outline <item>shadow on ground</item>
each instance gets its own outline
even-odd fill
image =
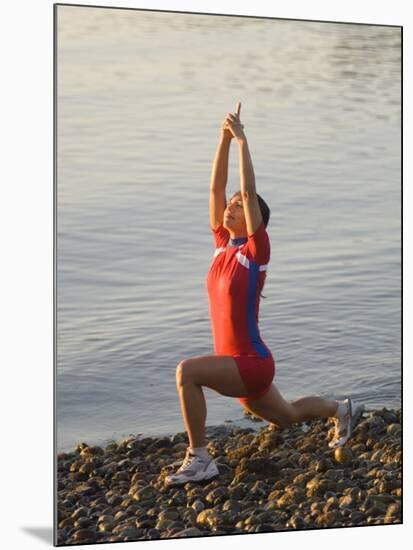
[[[53,527],[21,527],[21,531],[26,533],[51,545],[53,545]]]

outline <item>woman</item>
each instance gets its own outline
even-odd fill
[[[334,438],[330,443],[331,447],[341,446],[347,441],[364,407],[354,406],[350,398],[341,402],[310,396],[291,402],[285,401],[273,383],[275,364],[271,352],[260,337],[258,326],[259,299],[270,257],[270,243],[266,229],[270,212],[264,200],[256,192],[255,177],[247,140],[240,118],[241,103],[237,103],[236,113],[228,113],[223,124],[213,166],[210,188],[210,225],[214,236],[216,249],[207,279],[207,285],[214,343],[215,355],[196,357],[184,360],[177,366],[176,381],[182,412],[190,443],[184,461],[176,473],[166,477],[166,485],[178,485],[193,481],[211,479],[219,474],[217,466],[207,450],[205,435],[206,405],[202,387],[206,386],[226,396],[237,398],[253,414],[281,427],[316,418],[334,418],[336,426]],[[229,150],[232,139],[237,141],[239,152],[241,190],[226,204],[225,189],[227,183]]]

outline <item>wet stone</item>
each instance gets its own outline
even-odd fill
[[[112,506],[119,506],[122,501],[122,497],[119,495],[114,495],[108,498],[107,499],[107,503],[111,505]]]
[[[115,514],[114,519],[114,521],[117,522],[125,520],[128,516],[129,515],[125,512],[123,511],[119,511]]]
[[[198,514],[198,515],[196,519],[196,523],[201,526],[206,527],[209,525],[210,518],[211,518],[216,514],[215,510],[211,509],[207,509],[202,511]]]
[[[237,500],[241,500],[244,498],[248,491],[247,487],[245,483],[240,483],[232,487],[232,483],[229,489],[229,495],[231,499]]]
[[[385,514],[384,523],[396,523],[401,521],[401,506],[399,502],[398,503],[390,504],[387,509]]]
[[[303,517],[298,515],[299,516],[293,516],[288,522],[287,526],[288,526],[294,529],[301,529],[305,527],[305,523]]]
[[[174,525],[174,520],[168,519],[161,519],[156,523],[155,528],[160,531],[164,531],[168,529]]]
[[[77,519],[74,524],[74,528],[81,529],[85,529],[94,526],[94,521],[86,517],[81,517]]]
[[[222,509],[224,512],[226,511],[230,512],[234,514],[238,514],[241,510],[241,506],[239,502],[235,500],[226,500],[223,504]]]
[[[76,508],[76,510],[72,513],[71,517],[74,519],[78,519],[80,517],[87,517],[89,514],[89,510],[87,507],[81,506],[83,507]]]
[[[142,530],[137,528],[131,527],[126,527],[125,529],[121,530],[118,534],[123,540],[127,540],[131,541],[136,540],[142,536]]]
[[[148,485],[139,489],[131,495],[133,499],[139,502],[147,500],[152,499],[155,497],[156,493],[156,489],[153,487]]]
[[[72,527],[74,523],[75,519],[72,517],[68,517],[61,521],[58,526],[60,529],[64,529],[68,527]]]
[[[316,524],[321,527],[328,527],[333,525],[337,517],[337,512],[335,511],[330,511],[319,515],[316,519]]]
[[[200,500],[196,500],[192,503],[191,508],[198,514],[203,510],[205,509],[205,504]]]
[[[186,525],[188,523],[195,525],[197,517],[200,512],[198,512],[195,510],[191,508],[190,508],[183,513],[183,519]]]
[[[401,425],[399,424],[393,424],[395,423],[391,424],[387,427],[387,434],[388,434],[394,437],[400,437],[401,435]]]
[[[79,542],[83,542],[88,541],[92,542],[96,541],[96,535],[94,531],[90,529],[81,529],[75,532],[73,537],[75,541]]]
[[[223,503],[228,497],[228,490],[222,487],[219,487],[209,492],[206,497],[206,501],[210,503],[215,505],[216,504]]]
[[[146,518],[140,518],[136,520],[136,527],[143,529],[149,529],[155,526],[155,521],[154,519]]]
[[[340,447],[334,450],[334,458],[337,463],[347,463],[351,462],[352,458],[353,458],[351,449],[349,448],[344,447]]]
[[[103,514],[98,517],[98,522],[113,522],[114,520],[114,516],[110,514]]]
[[[362,523],[365,522],[365,514],[364,514],[361,512],[356,510],[351,512],[350,517],[351,522],[353,525],[357,525]]]
[[[328,487],[327,480],[314,478],[314,479],[309,481],[306,486],[307,490],[307,493],[306,493],[308,497],[321,496],[325,493]]]

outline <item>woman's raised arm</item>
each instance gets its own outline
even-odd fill
[[[217,147],[213,164],[210,185],[210,197],[209,204],[210,222],[211,228],[216,229],[223,221],[223,217],[226,206],[226,197],[225,192],[228,176],[228,165],[230,144],[233,136],[229,129],[225,127],[226,125],[225,118],[220,134],[220,139]]]
[[[228,114],[226,121],[228,127],[232,134],[237,140],[239,148],[240,185],[248,234],[251,235],[255,233],[262,221],[262,216],[257,197],[255,181],[255,176],[252,161],[246,136],[239,117],[240,113],[240,103],[238,103],[236,112]]]

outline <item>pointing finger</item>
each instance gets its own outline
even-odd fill
[[[241,103],[242,102],[238,102],[236,108],[236,113],[238,117],[240,115]]]

